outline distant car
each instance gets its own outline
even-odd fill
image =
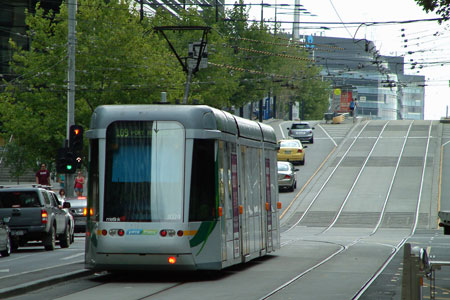
[[[4,257],[10,255],[12,247],[11,243],[10,230],[8,225],[7,225],[10,219],[9,217],[6,217],[1,220],[0,221],[0,255]]]
[[[286,161],[303,165],[305,164],[305,153],[304,149],[308,147],[302,145],[301,141],[294,139],[288,139],[286,140],[282,140],[278,141],[279,148],[277,156],[278,161]]]
[[[309,123],[307,122],[294,122],[288,130],[288,135],[294,139],[298,139],[303,142],[305,141],[311,143],[315,142],[314,141],[314,136],[313,131],[314,127],[311,127]]]
[[[286,189],[290,191],[294,191],[297,187],[296,174],[295,172],[298,171],[290,162],[286,162],[278,161],[277,165],[278,169],[278,182],[279,190]]]
[[[77,197],[69,197],[65,199],[65,202],[69,202],[70,204],[70,212],[74,218],[75,224],[75,232],[78,233],[82,232],[86,232],[87,216],[87,198],[84,196],[81,196]]]

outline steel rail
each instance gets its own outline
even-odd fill
[[[427,164],[427,159],[429,148],[430,141],[431,137],[432,121],[430,121],[426,147],[424,156],[423,161],[424,161],[422,169],[421,179],[420,184],[419,193],[416,205],[415,214],[415,218],[413,226],[409,235],[404,238],[395,246],[394,250],[384,263],[378,270],[361,288],[361,289],[351,298],[355,300],[359,299],[370,286],[378,277],[384,270],[389,264],[395,256],[400,250],[409,238],[413,236],[417,227],[421,200],[424,182],[425,173]]]
[[[289,228],[284,232],[288,232],[297,226],[303,219],[307,214],[319,196],[334,174],[353,146],[356,142],[359,137],[362,133],[369,123],[370,121],[363,126],[363,127],[354,139],[354,140],[350,145],[341,158],[335,167],[322,185],[321,187],[309,204],[307,208],[305,210],[302,216]]]
[[[269,298],[309,273],[323,265],[338,255],[344,252],[353,246],[376,233],[380,226],[383,218],[395,178],[397,177],[397,173],[401,159],[403,155],[407,140],[408,140],[413,123],[412,121],[408,128],[396,165],[388,190],[387,195],[383,203],[383,207],[380,213],[379,219],[373,230],[370,234],[360,237],[345,245],[335,243],[331,243],[342,247],[339,250],[334,252],[313,266],[300,273],[261,298],[259,299],[267,299]],[[432,123],[431,121],[429,128],[427,139],[427,144],[425,149],[424,160],[420,182],[419,192],[415,210],[415,219],[409,235],[405,237],[396,245],[384,245],[384,246],[393,248],[391,252],[384,262],[370,278],[363,285],[351,299],[359,299],[363,294],[385,269],[409,238],[413,236],[417,227],[420,206],[422,195],[428,153],[431,134]],[[364,126],[348,149],[335,168],[332,173],[327,179],[325,185],[333,174],[353,145],[366,126]],[[288,232],[298,224],[313,204],[310,204],[300,220],[284,232]],[[336,220],[325,230],[321,232],[324,233],[336,223]],[[357,177],[359,177],[362,171],[369,158],[368,157]],[[376,146],[377,142],[375,142],[369,154],[369,157]],[[321,193],[324,187],[323,185],[317,194]],[[383,126],[383,132],[387,124],[387,123]],[[313,202],[317,199],[317,195],[312,201]],[[353,184],[351,189],[353,189],[355,184]],[[381,131],[377,141],[382,133]],[[342,211],[342,205],[340,211]]]

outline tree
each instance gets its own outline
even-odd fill
[[[303,49],[296,47],[288,47],[289,41],[280,42],[268,26],[248,23],[248,14],[241,1],[226,13],[234,22],[216,22],[215,10],[206,8],[201,12],[191,8],[178,18],[160,10],[141,21],[139,12],[134,6],[137,2],[130,0],[78,0],[77,21],[75,117],[75,123],[87,128],[93,111],[98,105],[113,104],[149,104],[159,101],[161,92],[167,92],[169,103],[182,98],[184,93],[186,75],[164,39],[153,30],[155,26],[193,25],[208,26],[213,28],[208,35],[209,67],[200,71],[193,77],[189,99],[189,104],[195,99],[200,103],[220,108],[239,107],[251,101],[259,100],[271,89],[279,94],[295,92],[274,81],[291,81],[306,102],[308,117],[323,114],[322,96],[327,89],[317,76],[319,71],[307,61],[308,53]],[[16,75],[15,79],[4,84],[0,99],[0,120],[4,136],[13,135],[24,152],[36,161],[53,161],[66,136],[67,100],[67,8],[65,4],[56,12],[46,12],[38,6],[34,14],[27,13],[26,22],[31,49],[22,49],[11,41],[11,46],[14,51],[11,69]],[[172,32],[174,46],[183,50],[179,54],[185,58],[189,42],[197,42],[201,36],[194,32]]]
[[[16,179],[18,184],[20,184],[20,176],[24,175],[26,171],[27,171],[36,166],[36,161],[34,157],[29,155],[15,140],[5,145],[5,166],[10,169],[10,175]]]
[[[132,1],[78,0],[77,21],[76,70],[75,122],[87,128],[93,111],[97,106],[107,104],[145,104],[160,100],[160,92],[170,90],[169,101],[182,95],[184,78],[182,71],[176,68],[176,63],[160,38],[150,29],[147,22],[140,22],[139,15],[135,10],[130,9]],[[17,78],[5,84],[4,92],[0,95],[1,120],[6,135],[12,134],[20,140],[21,147],[38,160],[47,161],[54,160],[58,148],[61,147],[66,136],[67,98],[66,82],[67,74],[67,7],[63,4],[58,13],[46,13],[38,5],[35,14],[27,13],[26,22],[31,43],[30,49],[21,49],[11,42],[14,52],[11,67]]]
[[[436,11],[435,12],[443,18],[444,19],[438,22],[441,23],[450,19],[450,0],[415,0],[418,5],[423,7],[423,8],[427,13]]]

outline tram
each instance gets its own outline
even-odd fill
[[[107,105],[96,108],[92,116],[90,129],[85,133],[90,142],[89,157],[88,208],[85,261],[86,268],[97,270],[218,270],[237,264],[244,263],[272,252],[280,247],[279,213],[282,206],[278,200],[277,165],[277,146],[275,132],[270,126],[238,117],[227,112],[203,105],[182,105],[159,104],[155,105]]]

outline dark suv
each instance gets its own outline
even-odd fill
[[[12,247],[14,250],[30,241],[41,241],[46,250],[55,250],[56,240],[59,240],[61,248],[65,248],[69,247],[71,240],[71,227],[70,218],[63,208],[70,208],[70,204],[65,202],[62,208],[55,193],[41,186],[34,185],[30,186],[18,186],[4,187],[0,186],[0,218],[10,217],[9,224]]]

